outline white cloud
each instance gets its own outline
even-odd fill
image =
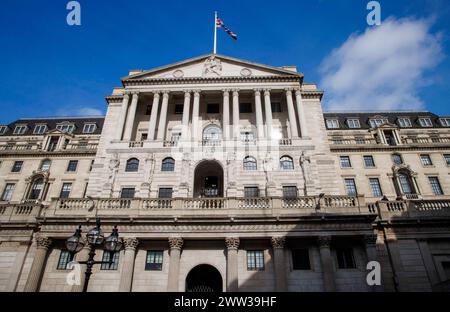
[[[104,113],[99,109],[87,107],[84,107],[77,110],[76,114],[82,116],[95,116],[104,115]]]
[[[440,35],[432,33],[430,29],[432,25],[428,20],[400,19],[391,18],[383,22],[381,26],[369,28],[362,34],[353,34],[338,48],[332,51],[324,60],[321,65],[320,72],[322,77],[321,86],[326,92],[325,105],[328,110],[384,110],[423,109],[424,105],[419,96],[419,90],[431,81],[426,76],[427,71],[435,67],[443,57]]]

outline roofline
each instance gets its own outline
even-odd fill
[[[16,121],[16,122],[20,121],[33,120],[39,120],[58,119],[78,119],[97,118],[104,118],[107,116],[103,115],[93,115],[89,116],[62,116],[48,117],[44,117],[26,118],[21,118],[17,120]]]
[[[355,110],[341,111],[337,110],[339,111],[325,111],[322,113],[327,114],[373,114],[380,113],[378,114],[389,113],[424,113],[435,114],[429,111],[417,110],[418,111],[410,110],[403,110],[383,111],[379,111],[373,110],[375,111],[367,110],[363,111]]]

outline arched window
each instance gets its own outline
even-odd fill
[[[255,158],[250,156],[248,156],[244,158],[243,164],[244,170],[249,171],[253,171],[257,170],[257,162]]]
[[[43,178],[37,178],[33,183],[30,191],[29,198],[33,200],[40,199],[41,193],[44,187],[44,182]]]
[[[174,171],[175,165],[175,160],[173,158],[167,157],[169,158],[165,158],[162,162],[162,171]]]
[[[400,173],[398,176],[401,189],[403,193],[407,195],[414,194],[416,193],[413,186],[412,181],[410,176],[404,173]]]
[[[284,156],[280,158],[280,168],[283,170],[294,170],[294,166],[293,159],[291,157],[287,156]]]
[[[47,159],[46,159],[41,162],[40,170],[43,171],[48,171],[50,168],[51,164],[51,160]]]
[[[206,127],[203,132],[203,140],[206,141],[217,141],[221,140],[222,136],[222,133],[221,128],[215,125],[210,125]]]
[[[125,171],[128,172],[137,172],[139,168],[139,160],[135,158],[132,158],[128,160],[126,164],[126,168]]]
[[[401,155],[399,154],[393,154],[392,156],[392,160],[395,165],[399,165],[403,164],[403,160]]]

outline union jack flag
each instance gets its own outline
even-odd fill
[[[233,32],[227,27],[225,25],[221,19],[217,18],[216,21],[216,28],[223,28],[225,32],[231,36],[234,40],[237,40],[237,35]]]

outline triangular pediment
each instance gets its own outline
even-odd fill
[[[297,77],[303,77],[303,74],[291,70],[259,64],[229,57],[220,55],[208,54],[173,64],[146,71],[139,72],[123,78],[123,80],[161,79],[212,78],[241,77],[245,78],[254,77],[284,77],[288,76]]]

